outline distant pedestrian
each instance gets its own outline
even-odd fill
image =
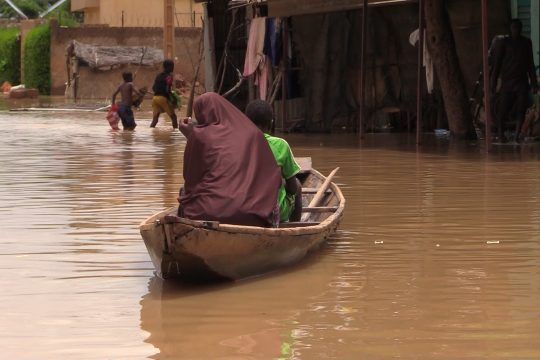
[[[124,130],[134,130],[137,125],[135,121],[133,112],[132,110],[134,94],[139,97],[140,95],[139,91],[134,87],[133,80],[133,74],[130,72],[124,72],[122,75],[124,82],[120,85],[116,91],[112,96],[112,104],[115,105],[116,101],[116,97],[120,92],[121,96],[121,102],[118,108],[118,114],[121,120]]]
[[[514,106],[515,106],[516,129],[516,142],[521,140],[520,134],[526,111],[529,104],[529,92],[532,88],[533,92],[538,92],[538,84],[535,67],[531,40],[521,35],[522,29],[522,22],[518,19],[511,20],[511,34],[497,41],[495,46],[493,68],[491,79],[492,92],[495,94],[499,77],[501,78],[500,99],[500,103],[497,116],[498,130],[498,136],[500,141],[507,141],[504,137],[504,124],[507,120]]]
[[[161,113],[167,113],[171,119],[174,129],[178,128],[178,123],[173,104],[176,100],[172,92],[173,79],[174,63],[173,61],[168,59],[163,62],[163,72],[157,75],[154,82],[153,87],[154,96],[152,100],[153,118],[150,127],[154,128],[157,124]]]

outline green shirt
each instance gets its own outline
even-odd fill
[[[290,179],[300,172],[301,168],[295,160],[289,145],[284,139],[265,134],[264,134],[274,155],[275,158],[278,165],[281,169],[282,177],[286,180]],[[294,194],[288,195],[282,182],[278,195],[278,202],[280,206],[280,221],[287,221],[294,209]]]

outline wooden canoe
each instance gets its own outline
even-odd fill
[[[297,262],[305,257],[307,253],[316,249],[331,235],[335,232],[343,215],[345,200],[338,186],[331,182],[318,207],[306,208],[305,212],[312,213],[308,221],[296,223],[284,223],[278,228],[268,228],[222,224],[216,222],[196,221],[177,217],[177,207],[167,209],[143,221],[140,225],[140,231],[158,275],[165,279],[177,279],[189,281],[237,280],[269,272],[284,266]],[[304,190],[303,203],[308,204],[326,178],[317,171],[310,168],[299,175]]]

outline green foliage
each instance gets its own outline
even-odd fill
[[[30,30],[26,37],[24,45],[24,81],[27,88],[33,87],[38,89],[41,94],[49,94],[50,92],[51,81],[50,74],[50,25],[41,25]]]
[[[30,0],[19,0],[18,2],[18,6],[21,11],[30,18],[34,18],[38,17],[40,13],[43,9],[36,1]]]
[[[46,16],[47,19],[53,18],[57,19],[60,26],[71,27],[77,27],[83,22],[83,18],[82,13],[71,12],[71,1],[68,0],[63,4],[53,11]]]
[[[20,39],[19,35],[20,33],[19,28],[0,28],[0,85],[5,81],[9,81],[11,84],[16,85],[20,83]]]
[[[26,15],[30,18],[34,18],[38,16],[41,11],[46,7],[46,0],[45,2],[37,0],[14,0],[13,3]],[[3,4],[0,7],[0,12],[6,17],[20,17],[6,2],[2,1]]]
[[[59,20],[60,26],[74,27],[79,25],[83,19],[81,13],[71,13],[71,1],[68,0],[46,16],[46,18],[55,18]],[[14,4],[26,15],[30,18],[36,18],[43,12],[56,3],[56,0],[13,0]],[[0,16],[11,18],[20,16],[8,4],[1,0],[0,1]]]

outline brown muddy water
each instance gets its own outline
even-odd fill
[[[0,172],[0,359],[487,359],[540,359],[540,174],[539,149],[531,146],[498,148],[487,158],[476,146],[451,146],[443,141],[434,142],[418,153],[410,137],[370,134],[362,147],[351,135],[287,135],[297,156],[312,156],[315,167],[325,173],[340,165],[338,180],[347,199],[346,213],[339,232],[325,247],[298,266],[244,282],[206,287],[191,287],[164,283],[153,275],[153,268],[136,227],[145,217],[175,203],[176,192],[182,180],[183,137],[161,122],[158,129],[149,130],[149,114],[144,114],[135,133],[111,132],[102,113],[0,113]]]

